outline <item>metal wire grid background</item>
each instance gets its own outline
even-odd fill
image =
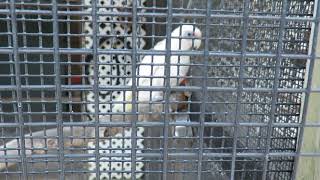
[[[81,127],[85,128],[103,126],[95,121],[90,122],[88,116],[98,117],[101,113],[97,107],[94,112],[88,112],[85,105],[91,103],[84,97],[88,92],[115,91],[115,86],[101,86],[88,84],[88,70],[89,64],[98,67],[97,60],[98,55],[103,53],[113,55],[123,54],[131,56],[133,60],[130,66],[134,72],[140,58],[147,54],[166,53],[150,50],[158,40],[166,38],[168,31],[184,23],[194,24],[203,31],[203,45],[200,50],[187,52],[170,52],[174,54],[193,56],[189,79],[190,85],[179,89],[191,92],[192,96],[188,103],[187,113],[191,120],[183,125],[192,127],[193,135],[184,137],[174,137],[168,134],[168,128],[177,124],[161,120],[158,124],[132,122],[133,129],[143,125],[146,130],[145,141],[146,145],[141,162],[145,162],[144,179],[251,179],[292,179],[294,173],[295,157],[291,155],[297,152],[299,126],[294,125],[301,122],[301,111],[307,61],[310,49],[311,27],[317,8],[312,0],[301,1],[289,0],[239,1],[235,0],[229,1],[217,0],[196,2],[187,8],[189,1],[160,1],[148,0],[143,5],[138,1],[132,3],[132,7],[119,12],[101,13],[97,10],[104,7],[98,0],[90,6],[85,6],[83,1],[49,1],[41,0],[15,1],[1,1],[0,8],[0,96],[1,144],[16,139],[21,142],[17,148],[18,156],[1,156],[1,162],[16,162],[17,166],[3,169],[0,173],[0,179],[23,179],[27,176],[31,179],[59,178],[74,179],[87,179],[89,174],[94,173],[99,177],[101,173],[98,168],[92,172],[87,168],[88,158],[95,157],[98,165],[103,155],[97,153],[88,154],[88,147],[84,145],[80,147],[64,147],[62,143],[64,139],[90,139],[95,142],[102,140],[97,137],[92,138],[85,134],[79,137],[63,134],[62,127]],[[132,17],[133,26],[143,23],[147,34],[141,37],[147,41],[144,50],[125,48],[120,50],[99,48],[99,40],[104,37],[98,33],[99,17],[105,16]],[[45,139],[49,136],[36,137],[23,135],[33,132],[57,127],[59,144],[57,150],[37,146],[25,147],[25,142],[29,139]],[[93,31],[98,34],[89,35],[83,31],[83,24],[89,21],[84,16],[92,16]],[[93,38],[93,49],[82,48],[86,37]],[[43,155],[27,155],[30,150],[45,150]],[[131,37],[137,40],[137,31],[133,30]],[[134,152],[131,157],[134,164],[138,159]],[[13,149],[3,147],[0,151],[5,152]],[[91,55],[94,61],[87,62],[86,58]],[[170,87],[164,87],[167,91],[178,90]],[[172,140],[175,147],[165,145]],[[117,37],[116,33],[111,31],[110,37]],[[119,91],[129,87],[119,86]],[[96,96],[95,104],[101,103]],[[132,136],[133,144],[138,137]],[[86,8],[92,8],[92,12],[88,13]],[[165,101],[166,106],[173,102]],[[141,22],[144,16],[147,22]],[[97,145],[95,151],[100,152]],[[96,75],[93,79],[98,82]],[[133,166],[132,173],[136,173]],[[134,74],[130,77],[136,78]]]

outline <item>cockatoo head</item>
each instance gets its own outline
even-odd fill
[[[173,31],[171,35],[172,37],[172,42],[171,47],[174,46],[177,41],[179,41],[180,45],[180,50],[187,50],[196,49],[200,48],[201,44],[201,40],[202,34],[200,30],[196,27],[192,25],[183,25],[181,26],[180,26]]]

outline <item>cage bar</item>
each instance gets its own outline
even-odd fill
[[[319,89],[319,4],[317,0],[228,0],[200,0],[196,2],[191,0],[168,1],[144,0],[61,0],[57,1],[41,0],[0,0],[0,179],[138,179],[192,180],[196,179],[265,180],[318,179],[318,160],[320,156],[317,140],[320,125],[318,111]],[[193,28],[188,32],[171,33],[177,28],[187,25]],[[188,74],[179,72],[187,66]],[[196,40],[200,40],[201,47],[196,47]],[[191,41],[191,48],[182,49]],[[190,63],[183,62],[190,57]],[[201,36],[195,32],[199,29]],[[157,75],[150,75],[156,71]]]

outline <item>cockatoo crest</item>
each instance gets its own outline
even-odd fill
[[[198,28],[192,25],[183,25],[181,26],[180,26],[173,31],[171,35],[171,50],[187,50],[196,49],[200,48],[201,42],[202,33],[201,32]],[[172,48],[172,45],[177,44],[177,43],[181,45],[177,46],[173,46]]]
[[[200,48],[201,44],[201,40],[202,34],[200,30],[196,27],[192,25],[182,25],[173,30],[171,34],[171,50],[187,50],[196,49]],[[165,50],[166,48],[166,39],[164,39],[156,44],[154,48],[154,50]]]

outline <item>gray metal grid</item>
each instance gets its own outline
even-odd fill
[[[319,22],[319,2],[311,0],[252,0],[202,0],[198,2],[186,0],[175,1],[171,0],[163,1],[147,0],[143,6],[141,1],[133,1],[130,8],[117,7],[119,12],[101,12],[97,10],[106,7],[97,0],[92,0],[92,6],[85,6],[83,1],[77,0],[56,1],[36,0],[0,0],[0,146],[0,164],[4,164],[4,168],[0,170],[0,179],[88,179],[89,174],[95,173],[97,177],[112,170],[101,171],[100,167],[92,171],[88,170],[89,159],[94,157],[97,168],[104,157],[117,156],[131,157],[131,174],[144,173],[143,179],[293,179],[296,169],[297,157],[306,155],[316,157],[320,154],[300,152],[303,126],[319,127],[305,124],[306,105],[311,91],[310,79],[314,62]],[[144,112],[137,112],[139,106],[136,91],[164,91],[164,110],[155,122],[103,122],[98,120],[102,115],[123,114],[115,112],[101,113],[99,96],[94,97],[95,110],[91,112],[86,110],[86,105],[91,103],[84,96],[89,92],[120,91],[133,90],[132,111],[127,113],[138,117]],[[146,41],[146,46],[142,51],[134,42],[132,48],[114,49],[101,49],[98,42],[104,37],[99,32],[100,16],[127,17],[132,20],[132,34],[121,38],[131,37],[133,42],[142,36]],[[111,86],[99,84],[99,66],[98,57],[102,54],[131,56],[132,86]],[[136,75],[136,69],[139,65],[139,60],[147,55],[165,55],[165,86],[142,88],[135,83],[140,77]],[[87,145],[88,141],[98,144],[103,140],[111,137],[99,137],[100,128],[131,127],[131,150],[130,154],[104,154],[99,152],[104,149],[98,146],[91,150]],[[196,25],[202,32],[202,45],[199,50],[185,51],[169,51],[170,47],[171,31],[185,23]],[[170,86],[170,59],[171,55],[183,55],[193,57],[188,78],[190,85],[174,87]],[[170,104],[175,104],[170,97],[171,92],[191,92],[191,98],[181,103],[186,104],[186,111],[174,113],[173,117],[183,115],[191,120],[183,123],[171,121]],[[192,126],[192,136],[175,137],[171,132],[174,126]],[[136,154],[138,138],[136,132],[138,127],[145,127],[143,154]],[[85,20],[85,16],[92,16],[92,35],[83,32],[83,24],[91,20]],[[165,52],[149,49],[162,39],[167,39]],[[92,49],[82,47],[86,36],[92,38]],[[142,172],[136,171],[136,162],[142,162],[146,165]],[[148,34],[140,36],[138,27],[143,24]],[[94,65],[94,76],[88,76],[88,65]],[[6,143],[14,140],[18,143],[17,147],[7,147]],[[94,84],[88,84],[88,78],[93,78]],[[111,32],[110,38],[118,36],[115,32]],[[88,56],[93,57],[91,62],[86,61]],[[146,22],[142,22],[141,17],[146,17]],[[309,70],[306,60],[310,60]],[[129,22],[120,20],[120,24]],[[92,7],[92,11],[84,11]],[[94,118],[89,122],[89,116]],[[87,152],[93,150],[93,155]]]

